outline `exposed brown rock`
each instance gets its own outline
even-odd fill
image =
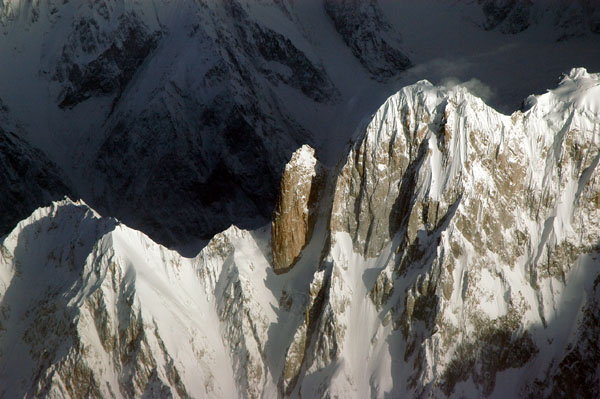
[[[315,212],[314,205],[316,201],[319,183],[321,179],[320,165],[314,155],[314,150],[309,145],[304,145],[294,153],[283,174],[281,182],[279,197],[272,219],[271,242],[274,269],[276,273],[283,273],[291,269],[303,248],[310,240],[314,226]]]

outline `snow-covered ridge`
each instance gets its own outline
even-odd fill
[[[244,231],[233,226],[216,236],[196,258],[186,258],[155,243],[142,233],[131,229],[113,218],[104,218],[82,201],[74,202],[67,198],[34,212],[1,241],[0,272],[1,327],[0,347],[3,360],[0,369],[0,380],[13,383],[3,384],[0,397],[30,396],[35,397],[178,397],[259,397],[262,391],[276,392],[274,377],[270,376],[266,356],[271,324],[276,321],[277,300],[263,283],[274,275],[265,257],[268,250],[262,239],[259,246],[256,236],[265,233]]]
[[[585,68],[575,68],[563,76],[557,88],[553,90],[549,90],[547,94],[536,96],[530,96],[525,103],[528,108],[536,108],[536,112],[546,112],[550,111],[559,112],[566,109],[573,108],[590,113],[590,117],[597,117],[600,113],[600,74],[589,73]]]
[[[2,242],[1,268],[2,330],[0,337],[3,358],[0,379],[13,382],[2,386],[1,397],[29,396],[34,397],[160,397],[169,394],[175,397],[231,397],[236,395],[230,360],[222,355],[225,351],[218,327],[218,318],[192,262],[156,244],[139,232],[132,230],[112,219],[104,219],[82,202],[73,202],[66,199],[38,210],[20,224]]]
[[[384,392],[410,396],[498,396],[557,395],[574,390],[583,395],[597,395],[596,387],[568,380],[573,362],[585,363],[589,371],[582,379],[597,382],[600,377],[593,363],[599,356],[581,336],[598,338],[600,332],[591,321],[599,313],[598,267],[600,232],[590,221],[600,220],[599,199],[600,119],[595,109],[598,76],[577,68],[564,77],[558,88],[535,98],[535,105],[526,112],[517,111],[510,116],[499,114],[462,88],[442,89],[423,81],[403,89],[379,109],[337,172],[330,222],[331,235],[319,273],[314,276],[316,304],[309,308],[310,316],[298,330],[297,340],[307,345],[289,392],[312,396],[337,395],[347,397],[379,396]]]
[[[0,350],[0,380],[16,382],[0,390],[2,396],[119,397],[315,397],[381,398],[395,396],[459,397],[463,396],[512,397],[563,395],[597,396],[600,295],[600,231],[593,221],[600,220],[600,122],[593,99],[599,76],[578,68],[567,75],[557,89],[533,98],[530,109],[503,116],[461,87],[442,88],[423,81],[404,88],[387,100],[358,135],[348,154],[323,182],[312,238],[303,246],[293,268],[280,275],[273,270],[269,227],[248,231],[233,226],[215,236],[197,257],[185,258],[111,218],[104,218],[84,204],[66,199],[36,211],[3,239],[0,256]],[[287,171],[307,172],[310,181],[318,164],[309,147],[298,150]]]

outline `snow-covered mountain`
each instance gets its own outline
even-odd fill
[[[0,397],[160,397],[321,398],[460,397],[596,397],[600,395],[600,299],[599,248],[600,75],[598,3],[592,0],[307,0],[163,0],[133,1],[0,0],[0,299]],[[563,72],[582,64],[563,76],[557,88],[539,96]]]
[[[69,397],[73,398],[144,397],[235,397],[231,364],[220,337],[216,312],[193,263],[157,245],[141,233],[130,229],[109,218],[102,218],[84,204],[64,200],[46,208],[39,209],[17,227],[2,243],[2,316],[0,381],[2,397]]]
[[[380,108],[335,174],[327,244],[310,288],[313,300],[288,352],[293,371],[284,382],[287,394],[317,397],[421,396],[428,397],[500,397],[597,396],[600,377],[598,365],[598,301],[600,218],[598,195],[600,148],[600,75],[590,75],[583,69],[575,69],[565,76],[556,90],[528,99],[529,110],[502,116],[462,88],[443,90],[423,81],[399,91]]]
[[[470,81],[471,89],[503,109],[514,109],[524,96],[554,84],[556,77],[574,65],[584,65],[593,70],[600,68],[594,24],[597,7],[593,2],[533,2],[529,27],[514,35],[504,35],[504,28],[528,2],[422,1],[289,0],[173,1],[101,0],[97,1],[0,0],[0,96],[22,139],[41,151],[69,176],[71,190],[104,215],[115,216],[166,245],[177,247],[208,238],[233,223],[253,228],[267,222],[276,200],[279,179],[288,158],[303,143],[314,147],[327,165],[335,164],[356,126],[375,111],[387,97],[405,85],[424,78],[449,86],[459,81]],[[580,26],[578,18],[571,24],[540,16],[569,14],[561,11],[566,6],[586,20],[582,34],[570,34],[557,43],[557,25]]]
[[[273,224],[250,232],[233,226],[215,236],[195,258],[184,258],[111,218],[103,218],[83,202],[61,201],[36,211],[2,240],[0,262],[0,376],[2,397],[342,397],[496,397],[599,396],[600,231],[597,222],[600,218],[600,75],[578,68],[565,75],[556,89],[526,99],[526,109],[507,115],[499,113],[462,87],[444,88],[423,80],[392,95],[356,133],[348,154],[332,169],[318,163],[311,148],[303,147],[292,157],[283,178]],[[284,243],[286,235],[301,247],[282,257],[280,252],[291,248],[271,244],[271,235]],[[272,259],[292,259],[291,266],[275,272]]]

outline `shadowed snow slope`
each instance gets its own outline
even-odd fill
[[[68,181],[62,171],[54,164],[40,151],[32,147],[25,141],[15,134],[4,131],[0,126],[0,216],[0,237],[10,232],[21,219],[26,217],[37,208],[46,205],[71,193],[66,183]]]
[[[599,396],[600,321],[600,172],[600,76],[579,68],[564,76],[558,88],[528,99],[528,110],[503,116],[460,87],[440,89],[423,80],[392,95],[364,128],[358,130],[349,153],[334,170],[325,171],[318,202],[311,209],[316,220],[308,241],[301,249],[292,269],[280,275],[273,271],[269,226],[250,232],[233,226],[215,236],[196,258],[188,259],[164,248],[112,218],[103,218],[83,203],[65,200],[37,210],[2,240],[0,260],[0,374],[2,397],[161,397],[320,398],[460,397]],[[306,147],[292,161],[296,162],[304,151],[311,166],[317,163]],[[307,167],[306,172],[311,179],[315,169]]]
[[[25,137],[67,172],[75,184],[77,193],[102,213],[115,216],[170,246],[206,239],[233,223],[255,227],[267,222],[276,199],[279,178],[287,159],[301,143],[321,143],[320,134],[302,125],[306,115],[316,115],[318,109],[329,115],[339,105],[343,86],[322,61],[328,50],[318,47],[319,34],[325,27],[344,63],[353,65],[354,78],[373,87],[382,85],[371,81],[372,73],[361,67],[320,7],[310,12],[318,27],[316,31],[300,23],[293,5],[278,1],[180,1],[154,0],[145,2],[104,0],[91,2],[29,1],[12,0],[0,2],[0,52],[4,55],[0,71],[0,96],[7,103],[11,116],[22,124]],[[375,71],[386,71],[385,81],[406,69],[408,63],[378,65],[374,58]],[[373,49],[372,56],[391,50],[403,57],[397,43],[388,43],[386,48]],[[365,27],[375,41],[380,35],[377,24]],[[375,5],[361,14],[380,13]]]

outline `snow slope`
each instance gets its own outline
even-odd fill
[[[2,242],[2,360],[1,376],[3,397],[25,396],[30,397],[162,397],[170,393],[173,397],[231,397],[236,395],[235,387],[231,385],[232,374],[230,361],[221,355],[225,349],[220,338],[217,316],[191,262],[157,245],[141,234],[122,225],[113,219],[103,219],[83,203],[74,203],[67,199],[46,208],[41,208],[17,226]]]
[[[317,8],[318,28],[307,35],[308,27],[300,23],[292,4],[277,2],[154,1],[150,2],[106,1],[87,3],[46,1],[31,3],[24,1],[3,2],[0,51],[7,56],[0,67],[0,96],[7,101],[13,117],[23,125],[25,138],[43,151],[69,174],[79,196],[104,213],[114,215],[169,245],[184,244],[209,237],[232,223],[255,226],[267,221],[276,198],[278,180],[289,155],[302,143],[320,142],[319,134],[302,125],[305,116],[323,108],[334,111],[340,101],[340,85],[333,81],[316,43],[324,26],[330,35],[338,36],[322,9]],[[369,84],[370,76],[348,50],[341,58],[346,63],[355,63],[360,81]],[[347,47],[341,37],[334,40],[336,53]],[[370,24],[369,31],[376,39],[379,27]],[[389,76],[397,74],[405,64],[387,72]]]

